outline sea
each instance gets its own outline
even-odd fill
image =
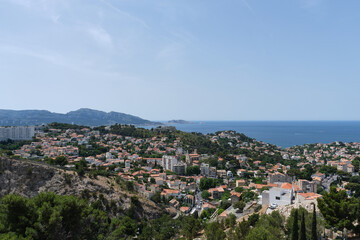
[[[231,130],[244,134],[259,141],[274,144],[283,148],[287,148],[292,146],[315,143],[329,143],[338,141],[345,142],[360,142],[360,121],[193,121],[188,124],[167,124],[170,126],[174,126],[179,130],[187,132],[199,132],[205,134],[210,133],[214,133],[218,131]],[[149,129],[157,126],[145,126]]]

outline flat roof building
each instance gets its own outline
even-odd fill
[[[35,127],[33,126],[20,126],[18,127],[0,127],[0,141],[5,141],[9,139],[12,140],[31,140],[32,138],[35,134]]]

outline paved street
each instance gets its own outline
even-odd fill
[[[330,187],[332,182],[336,181],[338,176],[337,175],[334,175],[330,176],[324,179],[322,183],[322,187],[323,187],[325,191],[329,192],[330,191]]]

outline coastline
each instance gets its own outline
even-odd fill
[[[213,133],[226,130],[233,130],[266,143],[274,144],[283,148],[285,148],[297,145],[320,143],[329,143],[338,141],[345,142],[360,142],[360,121],[191,121],[191,124],[168,124],[168,126],[174,126],[179,130],[187,132],[199,132],[204,134]],[[149,125],[147,126],[138,126],[148,129],[154,128],[160,125]]]

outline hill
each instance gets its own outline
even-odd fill
[[[137,206],[132,216],[137,219],[153,219],[161,216],[164,212],[160,207],[156,206],[153,202],[146,199],[133,192],[129,192],[123,189],[121,184],[117,182],[115,178],[108,178],[100,176],[96,178],[82,177],[78,176],[75,172],[63,170],[46,164],[41,162],[21,160],[0,157],[0,188],[0,198],[8,194],[17,194],[24,197],[35,197],[41,192],[53,192],[59,195],[70,195],[84,197],[86,196],[89,202],[95,202],[100,195],[108,202],[114,202],[117,207],[116,215],[125,215],[131,206],[132,198],[136,197],[137,201]],[[105,211],[107,206],[101,206]]]
[[[101,240],[129,239],[136,235],[143,223],[154,221],[166,212],[153,202],[143,197],[132,190],[125,189],[126,183],[114,176],[110,177],[99,176],[91,178],[79,175],[74,172],[57,168],[40,162],[12,159],[0,156],[0,239],[13,239],[44,240],[48,239]],[[166,215],[168,219],[172,220],[170,216]]]
[[[46,124],[54,122],[67,123],[82,125],[96,126],[103,125],[109,125],[117,123],[122,124],[145,125],[160,125],[160,123],[154,122],[149,121],[136,116],[131,115],[123,113],[115,112],[109,112],[109,113],[101,111],[86,108],[82,108],[75,111],[71,111],[65,114],[55,113],[45,110],[0,110],[0,126],[16,126],[35,125]]]

